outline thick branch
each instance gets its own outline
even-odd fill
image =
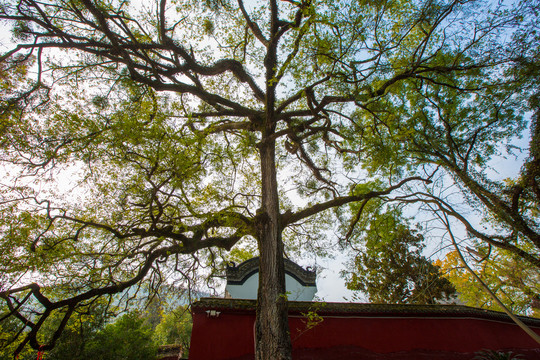
[[[379,191],[371,191],[365,194],[345,196],[336,198],[323,203],[319,203],[295,213],[286,213],[282,215],[282,221],[285,226],[296,222],[326,210],[354,202],[363,201],[390,194],[393,191],[412,181],[421,181],[429,184],[432,181],[419,177],[410,177],[401,181],[397,184],[389,187],[385,190]]]
[[[268,39],[265,38],[256,22],[253,22],[245,9],[243,0],[238,0],[238,4],[245,20],[253,34],[264,46],[268,47],[269,43]]]

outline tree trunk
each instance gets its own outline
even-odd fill
[[[273,137],[277,122],[275,111],[276,95],[275,80],[277,65],[277,45],[279,38],[278,6],[276,0],[269,1],[271,13],[270,38],[264,63],[266,70],[266,87],[265,110],[261,140],[259,147],[261,166],[262,192],[262,203],[257,219],[257,237],[259,244],[260,263],[259,268],[259,281],[255,330],[256,354],[256,360],[291,360],[293,355],[288,323],[288,308],[285,284],[285,275],[283,255],[282,228],[279,205],[277,174],[275,159],[275,141]]]
[[[261,156],[262,188],[262,205],[257,225],[260,258],[259,279],[256,324],[256,360],[280,360],[291,359],[291,344],[288,323],[288,309],[285,285],[285,276],[283,254],[283,245],[281,236],[282,228],[280,222],[279,202],[277,188],[274,142],[267,144],[263,143],[260,152]]]

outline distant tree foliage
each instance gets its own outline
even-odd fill
[[[508,309],[517,314],[529,316],[540,317],[540,270],[531,266],[516,255],[506,251],[495,248],[491,249],[479,244],[473,248],[469,248],[468,253],[469,263],[480,277],[498,297]],[[461,300],[467,305],[501,311],[501,309],[462,265],[455,251],[450,251],[440,264],[446,277],[454,284]]]
[[[161,320],[154,330],[153,335],[154,342],[159,345],[182,345],[183,353],[183,357],[187,357],[189,354],[189,350],[191,338],[192,322],[192,318],[188,308],[184,307],[178,307],[172,311],[163,315]]]
[[[452,300],[456,295],[456,290],[450,281],[444,277],[440,267],[436,265],[422,254],[425,244],[423,236],[415,230],[395,211],[389,212],[372,217],[363,239],[357,243],[359,250],[350,266],[345,272],[347,289],[358,290],[366,294],[371,302],[378,303],[409,304],[434,304]]]
[[[145,319],[136,313],[128,313],[121,316],[114,322],[107,325],[101,330],[89,341],[85,349],[86,359],[107,360],[122,360],[126,359],[141,360],[148,360],[155,359],[157,346],[152,340],[153,329],[147,324],[145,324]]]
[[[123,360],[128,359],[155,360],[157,348],[162,345],[182,345],[184,357],[189,354],[189,348],[192,322],[190,313],[184,305],[166,313],[160,305],[159,309],[157,323],[152,327],[152,313],[134,310],[130,310],[115,318],[104,319],[97,310],[94,314],[78,314],[72,317],[53,349],[46,351],[44,357],[51,360]],[[11,339],[16,339],[17,328],[16,324],[2,323],[0,340],[5,344]],[[0,353],[0,360],[13,360],[12,350],[17,346],[17,341],[9,346],[5,346]],[[45,340],[52,335],[57,325],[53,323],[62,319],[58,317],[48,326],[44,327],[42,334]],[[19,355],[19,360],[34,360],[37,352],[29,349]]]

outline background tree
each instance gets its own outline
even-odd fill
[[[102,360],[123,359],[150,360],[155,358],[157,347],[152,340],[152,329],[139,314],[134,312],[124,314],[113,323],[109,324],[94,336],[85,349],[90,358]]]
[[[59,360],[66,359],[76,359],[80,360],[93,358],[87,351],[88,345],[94,337],[107,323],[113,319],[114,315],[107,304],[99,300],[88,306],[81,306],[71,316],[58,340],[57,346],[47,352],[47,358]],[[3,360],[13,359],[13,351],[18,348],[29,330],[18,320],[8,317],[0,322],[2,326],[1,330],[2,338],[0,357]],[[50,316],[42,326],[39,336],[39,341],[45,343],[54,337],[59,325],[63,318],[63,314],[59,312]],[[26,348],[19,355],[19,359],[24,360],[36,359],[37,353],[37,349]],[[8,310],[4,305],[2,308],[2,314],[9,314]]]
[[[172,311],[165,314],[163,314],[161,321],[154,330],[153,336],[155,344],[164,345],[172,344],[177,345],[182,345],[183,353],[183,357],[187,357],[189,354],[189,350],[191,337],[192,323],[192,317],[188,308],[184,306],[180,306]]]
[[[501,74],[510,59],[496,48],[499,32],[522,24],[514,14],[491,11],[473,1],[266,1],[157,1],[137,7],[125,1],[57,0],[45,3],[32,0],[3,1],[0,16],[13,30],[15,45],[0,58],[10,72],[34,60],[33,77],[3,97],[2,160],[9,175],[2,186],[0,229],[2,260],[0,271],[6,275],[6,285],[0,293],[11,315],[30,328],[14,353],[20,353],[27,343],[34,348],[52,349],[74,312],[100,298],[110,299],[145,281],[155,290],[170,279],[191,282],[199,266],[218,264],[220,253],[244,242],[257,242],[260,260],[256,329],[256,359],[291,359],[291,345],[288,329],[283,256],[286,249],[313,247],[313,233],[305,235],[304,227],[351,203],[360,203],[359,212],[370,199],[383,198],[412,181],[432,181],[434,168],[411,173],[396,168],[395,159],[409,163],[408,170],[424,164],[400,157],[404,146],[391,147],[395,134],[385,135],[382,125],[404,124],[398,129],[426,129],[425,147],[448,138],[448,131],[417,110],[420,105],[430,110],[451,97],[469,109],[456,121],[461,132],[466,132],[465,120],[481,140],[485,127],[498,141],[522,125],[518,116],[502,111],[502,130],[483,123],[494,108],[490,103],[518,106],[514,98],[517,88],[501,86]],[[62,318],[50,341],[40,342],[39,331],[50,316]],[[489,143],[478,153],[485,162],[492,154]],[[469,160],[466,145],[458,147]],[[286,195],[295,189],[300,198]]]
[[[500,299],[506,307],[516,314],[539,317],[540,304],[539,271],[512,253],[494,248],[490,250],[485,246],[479,245],[473,249],[469,247],[469,264],[473,266],[476,272],[480,277]],[[448,279],[455,285],[461,301],[470,306],[485,308],[501,311],[501,309],[462,265],[455,251],[448,253],[440,264]]]
[[[55,347],[45,353],[47,359],[56,360],[129,359],[134,358],[151,360],[155,359],[157,348],[162,345],[182,345],[184,357],[189,351],[191,328],[192,323],[189,309],[185,306],[180,306],[170,312],[163,309],[164,304],[160,304],[157,323],[153,324],[154,319],[151,313],[147,311],[140,311],[133,308],[122,312],[119,317],[111,313],[106,319],[98,308],[89,309],[84,313],[80,311],[71,317],[58,340]],[[0,354],[0,359],[4,360],[13,359],[13,351],[20,343],[22,338],[16,336],[19,331],[27,331],[15,321],[2,322],[2,350]],[[52,315],[43,326],[40,333],[40,341],[45,342],[54,335],[61,317]],[[36,359],[36,351],[28,348],[19,355],[20,360]]]
[[[412,229],[410,225],[402,216],[398,208],[381,213],[377,213],[371,217],[368,227],[360,233],[364,235],[361,240],[355,240],[355,246],[359,249],[349,269],[345,271],[347,289],[359,290],[368,296],[370,301],[376,303],[394,303],[433,304],[451,300],[456,294],[456,290],[450,281],[444,277],[439,266],[434,264],[422,254],[425,244],[423,236],[416,230]]]
[[[105,319],[102,309],[86,309],[86,313],[80,312],[73,315],[58,340],[57,346],[46,354],[47,358],[56,360],[81,359],[91,359],[93,355],[88,352],[89,345],[95,338],[97,333],[107,325],[107,321],[111,321],[110,317]],[[58,322],[62,319],[60,315],[49,318],[49,323],[45,323],[42,333],[42,342],[47,342],[48,338],[52,337],[58,326]]]

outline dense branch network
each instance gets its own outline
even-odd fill
[[[473,39],[465,41],[452,23],[464,17],[462,1],[397,4],[358,4],[354,2],[271,1],[258,6],[245,2],[211,2],[219,14],[193,1],[170,2],[159,0],[150,8],[132,9],[122,1],[49,1],[20,0],[1,6],[0,18],[12,24],[17,44],[0,58],[12,73],[36,57],[36,79],[27,80],[32,71],[26,71],[12,97],[2,96],[2,115],[9,119],[2,151],[3,161],[23,168],[16,182],[23,183],[29,174],[39,178],[63,166],[81,165],[86,170],[82,184],[91,184],[90,197],[97,197],[79,206],[51,199],[51,192],[37,193],[31,185],[21,191],[17,183],[7,187],[2,205],[21,216],[5,224],[2,230],[33,261],[51,260],[41,267],[78,268],[96,267],[96,276],[61,300],[47,296],[48,286],[12,284],[0,292],[12,315],[30,329],[16,351],[20,352],[28,342],[34,348],[52,348],[74,310],[100,296],[114,296],[152,276],[160,276],[161,265],[178,256],[194,256],[201,251],[228,250],[245,239],[256,239],[261,250],[266,246],[275,260],[283,257],[282,233],[285,228],[330,210],[382,198],[413,183],[430,184],[432,175],[376,169],[384,175],[376,185],[362,178],[362,169],[387,160],[369,149],[382,149],[383,157],[393,152],[432,164],[451,167],[458,178],[484,199],[484,203],[521,226],[520,232],[534,231],[513,207],[499,201],[467,175],[474,147],[492,123],[482,125],[462,143],[455,142],[450,121],[444,124],[442,134],[429,133],[429,111],[421,115],[406,107],[415,101],[434,109],[445,91],[475,95],[484,84],[478,79],[500,63],[489,56],[473,56],[503,22],[492,21],[475,28]],[[299,188],[308,190],[310,205],[281,209],[276,156],[292,157],[301,170]],[[38,329],[55,310],[65,314],[49,344],[38,344]],[[25,239],[15,229],[24,223],[23,214],[35,216]],[[27,317],[25,311],[37,304],[45,310]],[[410,129],[426,128],[424,135],[410,135]],[[516,188],[514,203],[519,203],[524,193]],[[417,147],[404,152],[404,139]],[[439,202],[441,210],[451,214],[451,207]],[[47,93],[38,100],[32,96],[45,89]],[[54,62],[58,54],[66,59],[64,64]],[[435,146],[444,138],[448,149]],[[415,99],[407,99],[408,94],[421,94]],[[90,93],[94,100],[81,98]],[[447,114],[438,112],[444,122]]]

